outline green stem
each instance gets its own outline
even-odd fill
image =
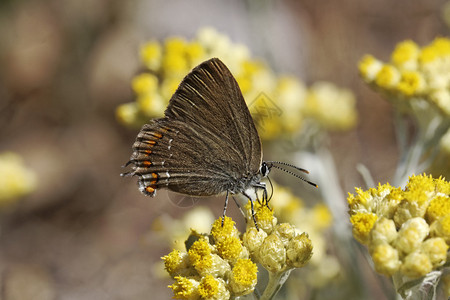
[[[261,296],[260,300],[269,300],[273,299],[273,298],[281,288],[289,276],[292,269],[283,272],[275,273],[269,272],[269,280],[267,285],[262,296]]]

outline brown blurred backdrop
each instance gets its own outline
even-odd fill
[[[229,36],[232,41],[246,44],[255,56],[265,59],[275,71],[295,74],[308,84],[318,80],[327,80],[355,91],[360,118],[359,125],[354,131],[333,135],[330,143],[345,193],[362,183],[355,169],[356,163],[363,162],[373,173],[375,181],[383,182],[391,178],[397,157],[390,105],[366,86],[358,76],[357,63],[363,54],[368,53],[387,61],[396,43],[409,38],[424,46],[438,35],[449,35],[441,14],[445,1],[413,0],[381,1],[335,0],[285,1],[198,1],[131,0],[127,1],[99,0],[1,0],[0,8],[0,151],[14,151],[23,156],[27,165],[38,174],[38,187],[34,193],[0,213],[0,300],[22,299],[32,288],[36,292],[32,299],[169,299],[173,295],[166,286],[171,282],[157,277],[154,266],[170,249],[152,233],[152,219],[164,213],[176,216],[187,211],[164,200],[164,191],[156,198],[147,198],[140,194],[133,179],[120,179],[121,167],[129,157],[137,131],[125,128],[116,122],[114,112],[117,105],[134,100],[129,81],[141,68],[138,55],[139,47],[144,41],[176,35],[192,38],[199,27],[208,25]],[[208,201],[208,205],[220,216],[223,201]]]

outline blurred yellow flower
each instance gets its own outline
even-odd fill
[[[450,116],[450,95],[448,88],[450,85],[450,74],[448,71],[450,68],[450,39],[441,37],[436,39],[429,44],[421,48],[412,41],[408,40],[399,43],[391,55],[391,62],[384,63],[377,60],[372,55],[365,55],[361,60],[359,64],[359,69],[361,77],[373,87],[387,95],[389,100],[396,104],[404,106],[406,104],[396,101],[401,99],[409,101],[410,106],[414,107],[413,102],[424,101],[437,108],[440,113],[446,116]],[[418,106],[423,110],[423,104]],[[421,110],[415,113],[420,114]]]
[[[140,51],[141,59],[144,64],[149,70],[156,71],[160,68],[162,53],[162,46],[156,41],[152,41],[147,43],[142,46]]]
[[[13,202],[22,196],[29,194],[36,188],[37,180],[35,173],[31,170],[27,168],[23,160],[19,155],[12,152],[4,152],[0,154],[0,208]]]
[[[417,70],[417,60],[420,53],[420,49],[418,45],[414,42],[410,40],[405,40],[407,41],[400,42],[392,53],[391,56],[391,60],[396,66],[405,70]]]
[[[357,116],[355,108],[356,101],[353,93],[349,90],[339,88],[333,84],[326,82],[317,82],[311,86],[306,102],[306,110],[305,114],[318,121],[318,123],[328,130],[346,130],[356,126]]]
[[[314,87],[310,90],[299,80],[291,76],[277,75],[262,61],[251,58],[250,52],[246,46],[232,42],[227,36],[219,33],[211,27],[205,27],[199,29],[194,39],[189,41],[179,37],[170,37],[161,43],[154,41],[148,42],[141,47],[141,59],[148,71],[135,77],[132,81],[132,88],[136,95],[137,106],[120,105],[117,109],[116,113],[118,121],[126,125],[139,127],[150,118],[161,117],[171,97],[183,78],[189,71],[202,62],[213,57],[218,57],[226,64],[236,79],[246,100],[262,139],[272,139],[291,135],[301,130],[306,117],[328,130],[346,130],[356,125],[356,113],[353,94],[346,90],[322,83],[323,88]],[[310,99],[309,110],[307,112],[307,99]]]

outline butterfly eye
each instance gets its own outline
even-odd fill
[[[270,169],[269,166],[265,163],[267,162],[262,162],[260,169],[260,172],[263,177],[269,176],[268,175],[270,171]]]

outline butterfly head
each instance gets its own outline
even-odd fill
[[[263,161],[260,168],[260,173],[262,177],[267,177],[272,167],[279,169],[287,173],[304,181],[313,186],[318,187],[317,184],[314,183],[291,171],[287,169],[280,166],[280,165],[293,169],[295,172],[295,170],[308,174],[310,173],[307,170],[300,168],[294,165],[282,162],[276,161]]]
[[[263,161],[260,168],[260,173],[263,178],[268,176],[270,172],[272,165],[270,165]]]

